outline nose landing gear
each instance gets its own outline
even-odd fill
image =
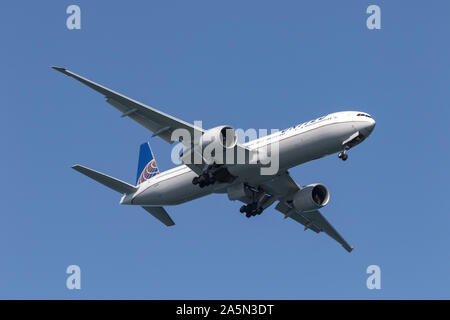
[[[348,158],[348,154],[346,153],[350,148],[347,144],[344,148],[344,150],[338,154],[338,158],[343,159],[341,160],[346,161]]]
[[[338,158],[343,159],[341,160],[346,161],[348,158],[348,153],[347,155],[346,151],[343,151],[338,154]]]

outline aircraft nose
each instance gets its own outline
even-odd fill
[[[376,121],[372,118],[368,120],[364,127],[363,131],[365,136],[367,136],[371,134],[375,127],[376,123]]]

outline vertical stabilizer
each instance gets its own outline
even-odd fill
[[[150,143],[146,142],[141,144],[139,153],[138,168],[136,181],[136,185],[138,185],[154,176],[158,174],[159,172],[158,168],[149,144]]]

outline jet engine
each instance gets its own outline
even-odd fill
[[[203,151],[207,146],[214,147],[222,147],[223,149],[227,149],[234,148],[237,142],[237,137],[235,131],[232,127],[228,126],[220,126],[206,131],[202,136],[199,141],[199,145]]]
[[[231,153],[226,150],[233,151],[231,150],[237,145],[237,136],[235,130],[229,126],[219,126],[205,131],[196,144],[195,143],[194,149],[188,148],[188,151],[183,151],[180,155],[180,159],[185,163],[202,164],[202,160],[209,164],[224,164],[228,154]],[[198,154],[203,158],[196,158]]]
[[[316,210],[323,207],[328,204],[330,197],[329,191],[324,185],[320,184],[312,184],[304,187],[296,193],[293,197],[293,206],[297,211],[304,212]]]

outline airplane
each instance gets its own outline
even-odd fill
[[[239,210],[249,218],[260,214],[276,202],[275,210],[303,225],[305,230],[309,229],[317,233],[324,232],[343,246],[350,253],[353,249],[318,210],[329,204],[330,194],[325,185],[318,183],[301,186],[292,179],[288,170],[304,163],[337,153],[339,158],[344,161],[348,158],[348,151],[366,139],[374,129],[376,122],[368,113],[357,111],[345,111],[333,113],[263,137],[241,144],[237,143],[236,130],[229,126],[220,126],[207,130],[190,124],[100,85],[61,67],[52,68],[77,80],[105,96],[107,102],[121,112],[121,116],[130,118],[153,132],[152,137],[157,136],[170,143],[179,142],[186,148],[179,154],[183,164],[163,172],[159,171],[148,141],[140,146],[136,184],[131,184],[78,164],[73,166],[73,169],[122,194],[120,204],[140,206],[168,227],[175,224],[164,207],[181,204],[214,193],[226,194],[230,200],[236,200],[245,204]],[[199,153],[212,144],[216,150],[232,151],[245,155],[245,162],[219,161],[221,156],[215,159],[201,155],[200,161],[191,161]],[[273,174],[262,174],[261,169],[268,164],[261,161],[250,161],[265,148],[276,146],[278,150],[278,170]],[[194,139],[174,139],[174,134],[178,129],[191,135]]]

